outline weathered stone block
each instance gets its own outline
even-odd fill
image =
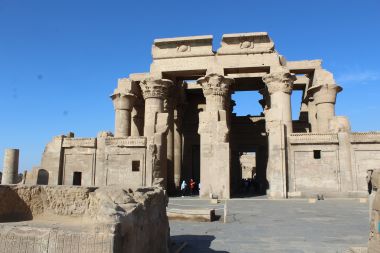
[[[134,190],[117,187],[102,187],[98,188],[65,186],[28,186],[12,185],[10,186],[0,186],[0,222],[0,252],[24,252],[28,253],[53,252],[97,252],[102,253],[115,252],[168,252],[168,240],[169,232],[168,221],[165,208],[168,200],[162,188],[138,188]]]

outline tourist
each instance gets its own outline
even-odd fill
[[[190,190],[190,195],[193,195],[195,187],[195,181],[192,179],[190,179],[190,184],[189,182]]]
[[[182,198],[183,196],[184,198],[184,196],[186,192],[187,185],[185,181],[184,179],[181,185]]]

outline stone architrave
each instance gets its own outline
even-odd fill
[[[201,136],[201,159],[200,198],[206,198],[216,196],[219,198],[230,198],[230,156],[229,133],[229,129],[227,117],[231,117],[228,113],[229,110],[230,90],[234,80],[215,73],[212,73],[197,80],[197,83],[201,85],[203,93],[206,98],[206,110],[199,115],[199,127],[198,131]]]
[[[285,67],[281,67],[264,76],[263,80],[266,86],[267,91],[270,97],[270,102],[269,109],[265,112],[266,125],[266,129],[268,133],[268,155],[267,178],[269,185],[269,189],[267,193],[270,198],[286,198],[286,168],[287,164],[286,159],[286,135],[292,133],[291,103],[290,96],[292,92],[293,82],[295,80],[295,76],[290,73]]]
[[[131,113],[134,103],[136,96],[134,92],[135,85],[130,79],[126,78],[122,78],[118,80],[118,87],[114,91],[114,93],[110,96],[113,101],[115,112],[115,137],[126,137],[131,135]]]

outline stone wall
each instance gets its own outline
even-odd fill
[[[0,252],[24,252],[28,253],[53,252],[100,252],[104,253],[111,252],[168,252],[169,227],[166,212],[167,198],[162,188],[138,188],[134,190],[118,187],[102,187],[98,188],[67,186],[45,186],[1,185],[0,190],[0,232]]]
[[[123,137],[115,138],[110,136],[94,138],[74,138],[63,136],[58,136],[48,143],[43,154],[40,168],[34,170],[28,173],[26,179],[26,184],[36,184],[42,169],[48,176],[48,185],[71,185],[78,184],[84,186],[126,185],[133,187],[148,185],[152,185],[152,179],[146,179],[147,174],[146,167],[146,137]],[[76,177],[79,182],[74,182]]]
[[[348,133],[340,132],[327,134],[315,133],[302,133],[292,134],[288,137],[289,149],[288,161],[289,169],[288,173],[289,177],[288,191],[292,194],[295,193],[305,195],[323,194],[331,196],[365,196],[367,189],[367,184],[366,180],[367,170],[372,169],[380,168],[380,134],[375,132],[363,133]]]

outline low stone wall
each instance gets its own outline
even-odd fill
[[[0,185],[0,252],[24,252],[28,253],[53,252],[100,252],[104,253],[113,252],[168,252],[169,227],[166,212],[167,196],[161,188],[153,187],[149,188],[125,189],[118,187],[102,187],[48,186]]]

